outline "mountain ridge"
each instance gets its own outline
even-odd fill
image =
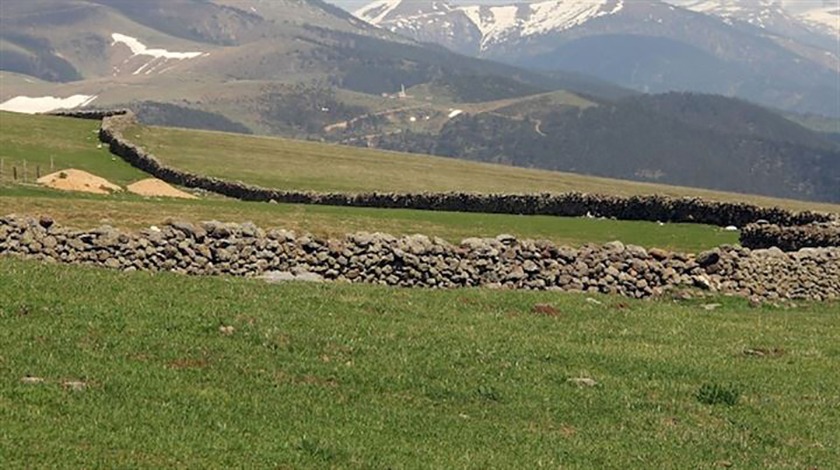
[[[355,11],[357,16],[384,29],[420,41],[435,43],[461,53],[540,70],[571,70],[646,92],[691,91],[722,94],[748,99],[769,106],[779,106],[792,111],[839,116],[840,85],[835,78],[840,72],[840,36],[827,34],[783,9],[776,0],[754,0],[748,8],[728,0],[699,0],[681,7],[659,0],[546,0],[530,3],[512,3],[505,5],[453,5],[445,0],[380,0]],[[644,57],[644,48],[623,53],[621,59],[631,64],[630,71],[606,68],[597,60],[605,51],[583,47],[579,41],[608,36],[648,37],[664,46],[670,42],[694,48],[715,62],[712,69],[724,72],[714,81],[691,80],[690,74],[708,72],[709,68],[693,67],[677,53],[659,54],[663,60],[655,64],[632,61],[637,57]],[[561,50],[580,49],[593,67],[585,67],[575,60],[564,60]],[[656,79],[677,72],[679,68],[689,68],[688,81]],[[635,70],[650,76],[638,80]],[[608,45],[612,48],[622,47],[621,40]]]
[[[438,134],[407,133],[383,136],[376,146],[386,149],[426,153],[474,160],[648,182],[655,182],[761,194],[808,200],[840,201],[840,145],[826,137],[796,125],[756,105],[723,97],[681,93],[626,98],[610,104],[579,109],[549,105],[523,116],[501,110],[493,112],[459,116],[449,121]]]
[[[749,104],[705,95],[677,107],[678,100],[644,96],[632,90],[594,79],[585,71],[532,70],[461,55],[374,27],[316,0],[145,0],[141,6],[116,0],[44,0],[37,9],[27,0],[6,0],[0,13],[4,27],[0,33],[0,107],[23,104],[41,109],[58,104],[88,103],[99,108],[129,106],[137,109],[146,121],[178,127],[199,127],[403,149],[468,159],[479,159],[589,173],[603,171],[610,159],[620,163],[626,154],[633,156],[616,176],[647,181],[667,179],[697,186],[714,185],[730,176],[701,179],[696,166],[706,158],[698,149],[706,149],[710,166],[729,164],[740,182],[746,181],[753,166],[765,176],[745,184],[753,192],[782,193],[802,198],[832,198],[824,181],[839,172],[833,166],[833,144],[780,118],[754,118]],[[584,66],[597,48],[626,55],[618,46],[634,48],[640,40],[649,41],[654,79],[657,55],[670,39],[623,31],[614,22],[615,17],[645,18],[670,6],[650,0],[631,3],[603,0],[603,11],[584,10],[584,17],[601,15],[569,29],[563,54]],[[680,80],[743,79],[740,69],[720,67],[723,60],[696,46],[689,55],[681,52],[685,43],[674,41],[676,51],[662,55],[667,61],[679,56],[709,69],[707,75],[689,72]],[[738,41],[748,34],[735,28],[728,39],[713,45],[732,54],[760,40]],[[720,20],[686,10],[675,10],[679,18],[696,18],[702,27],[723,24]],[[634,64],[615,56],[617,70],[634,73]],[[755,133],[733,132],[744,122],[754,122]],[[661,27],[655,21],[637,23],[643,33]],[[706,111],[693,115],[674,111],[682,106]],[[817,172],[807,171],[792,158],[797,154]],[[429,2],[411,8],[435,8],[445,14],[439,3]],[[534,53],[555,53],[533,41]],[[777,164],[789,170],[787,175],[772,169]],[[802,70],[781,70],[782,74],[803,74]],[[778,136],[789,136],[792,142],[778,142]],[[700,37],[705,29],[697,27],[692,33]],[[685,138],[687,150],[678,143]]]

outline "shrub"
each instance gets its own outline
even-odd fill
[[[733,385],[722,385],[714,383],[706,383],[700,387],[695,396],[697,400],[701,403],[709,405],[716,405],[721,404],[729,406],[733,406],[738,403],[740,396],[740,390]]]

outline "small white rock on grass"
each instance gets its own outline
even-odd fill
[[[577,378],[570,378],[566,381],[580,387],[593,387],[599,384],[593,378],[584,377]]]
[[[61,384],[65,389],[76,392],[84,391],[87,387],[87,383],[80,381],[65,381]]]

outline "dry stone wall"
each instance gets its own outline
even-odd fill
[[[36,219],[11,215],[0,219],[0,255],[14,255],[57,262],[99,266],[126,271],[169,271],[193,275],[265,276],[276,279],[315,279],[415,287],[446,288],[478,286],[502,288],[612,293],[638,298],[656,296],[681,285],[766,299],[787,298],[822,300],[840,298],[840,248],[807,249],[787,254],[778,249],[762,250],[725,246],[696,256],[616,243],[569,248],[544,241],[519,240],[506,234],[492,239],[466,239],[456,246],[441,239],[419,235],[399,237],[382,234],[357,233],[338,239],[324,239],[282,230],[264,230],[252,224],[201,223],[173,222],[159,229],[154,228],[128,233],[107,226],[85,232],[57,226],[50,218]]]
[[[57,116],[101,121],[110,117],[130,114],[131,111],[124,109],[103,110],[97,109],[88,109],[86,110],[78,110],[56,111],[48,113],[46,114]]]
[[[810,212],[793,212],[778,208],[764,208],[748,204],[709,201],[698,198],[672,198],[661,196],[644,196],[624,197],[577,193],[555,194],[524,194],[424,193],[413,194],[395,193],[366,193],[360,194],[303,192],[274,190],[197,174],[169,167],[137,145],[123,137],[121,130],[134,122],[133,114],[128,112],[104,118],[99,138],[109,145],[112,153],[119,156],[132,165],[168,183],[205,190],[241,200],[341,206],[412,209],[444,211],[564,216],[576,217],[589,215],[627,220],[642,220],[666,222],[691,222],[722,226],[742,227],[759,219],[785,226],[832,221],[835,215]]]
[[[740,239],[741,245],[750,248],[764,248],[777,247],[785,251],[796,251],[803,248],[816,247],[840,247],[840,226],[835,223],[818,223],[801,226],[781,226],[773,224],[751,224],[741,230]]]
[[[750,248],[767,248],[775,246],[787,252],[807,247],[840,246],[837,214],[809,212],[793,212],[778,208],[765,208],[743,203],[728,203],[709,201],[698,198],[672,198],[655,195],[624,197],[577,193],[555,194],[524,194],[422,193],[416,194],[382,193],[349,194],[274,190],[192,173],[167,166],[122,135],[122,129],[136,122],[134,114],[129,110],[87,110],[59,112],[54,114],[76,118],[101,120],[100,139],[109,146],[111,152],[136,167],[168,183],[205,190],[241,200],[360,207],[394,208],[464,212],[498,213],[579,217],[588,215],[626,220],[641,220],[667,222],[691,222],[722,226],[746,227],[741,231],[741,245]]]

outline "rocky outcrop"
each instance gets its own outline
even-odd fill
[[[750,248],[767,248],[776,247],[785,251],[796,251],[803,248],[824,247],[840,247],[840,225],[833,223],[817,223],[800,226],[781,226],[773,224],[750,224],[741,231],[740,240],[741,245]]]
[[[521,240],[504,235],[491,239],[470,238],[455,246],[442,239],[420,235],[397,237],[384,234],[355,233],[338,239],[324,239],[282,230],[265,230],[249,223],[244,224],[171,222],[165,226],[128,233],[107,226],[85,232],[57,226],[50,218],[0,217],[0,254],[67,263],[99,266],[126,271],[168,271],[196,275],[266,276],[272,279],[328,280],[412,287],[447,288],[479,286],[497,288],[613,293],[638,298],[660,295],[675,287],[686,286],[769,299],[788,298],[820,300],[840,298],[840,248],[807,249],[789,254],[778,249],[762,250],[725,246],[695,256],[623,244],[618,242],[572,248],[543,241]]]

